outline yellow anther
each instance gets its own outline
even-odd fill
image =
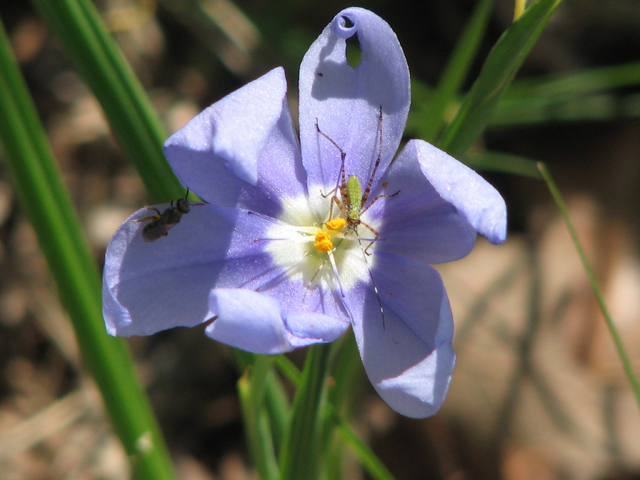
[[[319,251],[330,252],[333,248],[333,244],[330,235],[326,232],[321,231],[316,234],[315,238],[314,247]]]
[[[347,220],[343,218],[339,217],[337,217],[325,223],[327,229],[331,230],[338,231],[342,230],[347,223]]]

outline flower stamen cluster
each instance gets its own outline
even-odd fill
[[[333,219],[326,222],[325,225],[327,229],[335,231],[341,231],[346,225],[348,223],[347,220],[341,217],[337,217]]]
[[[348,223],[346,219],[339,217],[333,219],[326,222],[323,226],[329,231],[321,230],[316,233],[314,247],[317,250],[323,252],[329,252],[334,250],[334,246],[332,238],[344,228]],[[344,235],[340,238],[343,239]]]
[[[324,231],[319,231],[315,237],[314,248],[319,251],[323,252],[327,252],[332,251],[334,247],[331,238],[330,234]]]

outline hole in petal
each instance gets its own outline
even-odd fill
[[[354,68],[357,67],[361,60],[362,56],[358,36],[357,34],[352,36],[346,40],[346,46],[347,44],[346,53],[347,61],[350,66]]]
[[[346,16],[342,16],[343,26],[347,28],[348,29],[352,28],[354,25],[353,21],[348,17]]]

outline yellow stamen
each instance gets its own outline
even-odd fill
[[[321,231],[316,234],[315,238],[314,247],[319,251],[328,252],[333,249],[333,244],[330,235],[326,232]]]
[[[336,218],[325,223],[327,229],[331,230],[338,231],[342,230],[347,223],[347,220],[343,218],[339,217]]]

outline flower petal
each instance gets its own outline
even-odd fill
[[[506,205],[500,193],[477,173],[445,152],[422,140],[414,140],[410,142],[420,162],[420,167],[425,177],[443,199],[453,204],[474,228],[479,233],[485,236],[491,243],[498,244],[504,242],[506,238],[507,216]]]
[[[378,188],[373,190],[369,200],[371,207],[362,216],[365,222],[379,221],[379,238],[375,245],[375,250],[392,253],[419,260],[428,263],[436,263],[455,260],[467,255],[475,244],[476,232],[464,215],[435,189],[423,172],[418,144],[426,142],[410,141],[396,159],[382,178]],[[377,195],[390,195],[385,198]]]
[[[167,237],[162,237],[152,242],[144,242],[141,231],[147,223],[140,221],[154,212],[147,208],[140,210],[131,216],[118,230],[107,248],[103,278],[103,313],[109,334],[122,336],[146,335],[177,326],[195,326],[213,316],[208,307],[208,293],[217,280],[223,267],[235,222],[233,211],[223,215],[209,205],[191,206],[191,212],[183,216],[180,223],[171,229]],[[158,206],[160,211],[169,206]]]
[[[286,352],[296,348],[334,340],[348,328],[348,322],[319,314],[310,314],[294,315],[287,317],[282,313],[279,302],[272,296],[246,289],[213,289],[210,294],[210,309],[218,316],[205,330],[206,334],[212,338],[236,347],[256,353],[275,354]]]
[[[145,242],[141,231],[149,221],[142,221],[156,210],[163,211],[168,205],[145,208],[132,215],[117,231],[107,249],[103,279],[103,310],[109,333],[113,335],[146,335],[177,326],[193,326],[205,321],[213,316],[208,307],[209,290],[214,287],[242,287],[252,283],[262,285],[278,274],[271,257],[263,248],[263,243],[255,240],[262,238],[271,223],[259,215],[249,215],[245,210],[225,209],[204,204],[192,206],[190,212],[182,216],[181,221],[170,230],[168,235],[151,242]]]
[[[288,315],[299,314],[322,314],[347,321],[348,315],[338,290],[329,262],[313,254],[313,246],[307,239],[309,235],[300,232],[299,227],[283,221],[257,214],[252,211],[241,210],[236,219],[235,230],[227,254],[227,265],[221,273],[221,277],[218,287],[232,287],[248,289],[278,298],[281,310]]]
[[[368,285],[348,297],[352,309],[356,309],[358,304],[364,305],[362,315],[354,314],[353,328],[362,359],[370,380],[382,398],[396,411],[409,417],[420,418],[435,414],[444,400],[455,362],[455,354],[452,348],[453,322],[448,299],[439,275],[431,266],[392,255],[376,252],[376,264],[373,270],[379,297],[384,307],[384,321],[373,286]]]
[[[357,175],[361,183],[368,182],[379,150],[379,110],[383,110],[381,163],[376,180],[380,176],[395,154],[404,130],[410,102],[409,72],[403,52],[395,34],[384,20],[367,10],[360,8],[348,8],[339,13],[306,53],[300,68],[300,132],[303,162],[311,185],[331,188],[335,187],[340,167],[339,151],[317,132],[316,125],[346,153],[346,169],[348,175]],[[348,64],[346,54],[346,40],[357,34],[361,52],[361,60],[355,68]]]
[[[103,310],[108,332],[114,336],[146,335],[177,326],[193,326],[208,320],[214,315],[209,308],[209,296],[211,288],[238,288],[255,290],[279,299],[279,308],[288,314],[287,320],[292,337],[288,341],[293,345],[312,344],[314,338],[325,339],[333,335],[329,330],[337,325],[348,325],[348,317],[340,296],[333,291],[330,272],[324,267],[321,271],[297,268],[297,263],[304,263],[304,250],[294,255],[291,264],[282,265],[275,261],[272,253],[265,250],[274,220],[251,211],[236,209],[223,209],[210,205],[194,205],[188,214],[183,215],[181,222],[170,230],[169,235],[150,242],[145,242],[141,231],[150,220],[140,221],[154,213],[153,208],[163,211],[168,205],[141,209],[126,221],[115,234],[107,250],[103,282]],[[317,322],[325,326],[321,328],[322,335],[314,337]],[[303,323],[307,321],[310,330],[306,331]],[[295,249],[284,247],[289,253]],[[280,244],[284,240],[272,240]],[[332,328],[327,319],[335,324]]]
[[[278,198],[284,194],[291,196],[305,193],[306,178],[301,162],[299,149],[286,99],[286,81],[283,68],[277,68],[248,84],[207,108],[170,137],[165,143],[165,153],[174,170],[183,183],[209,203],[227,207],[243,206],[274,216],[279,210]]]
[[[286,316],[287,331],[290,333],[288,339],[289,344],[294,348],[298,348],[316,343],[321,343],[334,341],[346,331],[350,327],[350,322],[344,317],[338,318],[331,316],[318,313],[304,313],[302,314],[294,314]]]
[[[278,301],[274,298],[251,290],[239,289],[212,289],[209,298],[211,311],[218,317],[206,328],[205,333],[212,338],[232,346],[256,353],[271,354],[282,353],[291,350],[286,338],[284,323]]]

